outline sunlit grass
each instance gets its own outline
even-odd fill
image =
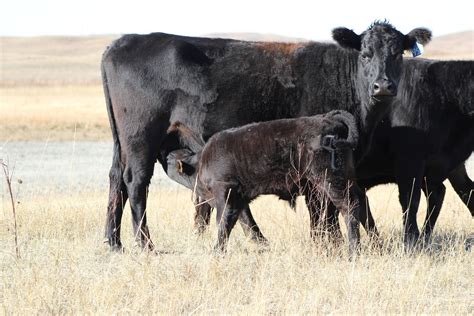
[[[309,220],[305,207],[299,202],[295,213],[283,202],[269,196],[259,198],[251,206],[257,222],[270,242],[269,248],[261,248],[247,240],[239,226],[233,230],[227,256],[217,256],[211,251],[216,235],[214,220],[208,232],[199,238],[193,234],[192,220],[193,214],[189,191],[178,189],[158,190],[152,186],[149,196],[148,216],[151,233],[160,254],[143,253],[133,245],[129,208],[125,209],[122,233],[125,250],[123,254],[111,253],[102,241],[107,197],[105,192],[85,192],[62,195],[51,192],[21,200],[18,209],[19,235],[21,259],[15,260],[10,210],[5,200],[1,215],[0,262],[2,285],[0,307],[6,313],[115,313],[119,312],[206,313],[360,313],[473,313],[473,256],[464,250],[463,242],[472,230],[471,217],[460,201],[447,198],[434,237],[436,248],[409,255],[403,251],[401,240],[401,215],[394,186],[385,186],[369,192],[373,208],[384,242],[383,251],[376,251],[369,247],[364,234],[362,255],[354,262],[348,262],[346,243],[338,246],[321,241],[315,244],[309,239]]]

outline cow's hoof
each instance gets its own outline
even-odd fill
[[[111,243],[109,238],[104,238],[104,243],[108,244],[110,248],[111,251],[114,252],[118,253],[122,253],[124,252],[124,248],[121,243],[120,241]]]
[[[417,243],[419,239],[419,235],[413,234],[408,234],[410,235],[406,235],[404,239],[404,248],[407,253],[411,253],[415,251],[417,247]]]
[[[135,242],[134,247],[135,249],[139,249],[142,251],[147,251],[151,253],[155,252],[155,247],[153,243],[150,239],[149,241],[137,241]]]

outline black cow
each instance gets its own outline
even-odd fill
[[[326,114],[313,116],[254,123],[216,133],[206,143],[191,130],[179,122],[174,123],[168,131],[178,133],[182,144],[193,148],[199,158],[196,181],[194,189],[197,195],[202,198],[217,209],[218,239],[215,249],[223,252],[232,229],[243,211],[249,209],[249,203],[261,194],[273,194],[286,198],[289,191],[296,194],[301,193],[325,196],[345,214],[349,238],[349,253],[352,258],[359,245],[359,213],[365,209],[365,194],[354,182],[355,170],[353,159],[353,150],[357,147],[358,137],[357,125],[353,116],[346,111],[331,111]]]
[[[397,183],[399,188],[399,198],[403,210],[404,228],[404,238],[407,246],[412,247],[419,238],[419,232],[416,220],[421,191],[425,193],[427,200],[427,211],[422,233],[424,243],[428,243],[440,211],[445,193],[444,180],[448,178],[458,194],[474,217],[474,183],[467,175],[464,162],[474,150],[474,80],[472,76],[474,61],[439,61],[419,59],[411,59],[405,61],[398,94],[393,105],[391,113],[378,125],[369,151],[356,168],[358,184],[365,190],[380,184]],[[330,232],[337,239],[341,238],[337,214],[334,205],[328,205],[323,223],[319,221],[321,204],[308,208],[317,214],[311,214],[312,231],[316,231],[319,224],[323,224],[322,229]],[[369,208],[366,209],[367,221],[363,221],[367,230],[376,234],[377,230]],[[207,209],[199,209],[201,217],[208,219]],[[259,227],[253,227],[253,231],[259,231]]]
[[[173,151],[182,149],[176,135],[166,133],[171,121],[183,122],[206,140],[218,131],[253,122],[318,114],[334,109],[345,109],[355,115],[361,132],[359,146],[366,149],[373,126],[385,113],[396,93],[401,71],[403,51],[412,47],[416,41],[426,44],[432,36],[429,30],[416,28],[405,36],[386,22],[376,22],[360,35],[345,28],[333,29],[333,37],[343,48],[330,44],[307,43],[303,44],[292,44],[249,42],[221,39],[193,38],[158,33],[147,35],[126,35],[114,42],[104,53],[102,60],[102,74],[107,105],[114,142],[114,153],[110,176],[110,190],[106,224],[106,239],[113,249],[121,249],[120,232],[123,204],[130,199],[134,229],[137,239],[143,247],[153,248],[146,222],[146,203],[147,189],[157,159],[167,172],[167,156]]]
[[[379,184],[398,183],[400,202],[403,210],[404,230],[404,238],[407,245],[413,246],[420,236],[416,220],[421,191],[425,193],[427,200],[427,211],[422,233],[424,242],[428,242],[430,238],[441,208],[445,192],[444,180],[448,178],[456,191],[474,216],[474,184],[467,175],[464,163],[474,150],[474,92],[473,61],[441,61],[412,59],[405,61],[403,74],[399,87],[399,92],[393,105],[391,113],[377,126],[370,151],[357,168],[357,182],[363,188],[368,189]],[[331,226],[337,226],[337,216],[331,215]],[[333,215],[333,207],[327,212]]]

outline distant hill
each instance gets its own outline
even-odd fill
[[[66,37],[0,37],[0,52],[1,56],[0,69],[0,86],[29,85],[96,85],[101,83],[99,66],[101,55],[104,50],[111,41],[119,37],[119,35],[109,35],[107,36]],[[446,59],[474,59],[474,30],[437,37],[426,47],[424,57]],[[272,41],[289,42],[308,41],[300,38],[292,38],[271,34],[245,33],[215,33],[204,36],[211,37],[231,38],[254,41]]]
[[[56,37],[0,37],[1,55],[1,75],[0,86],[23,85],[87,85],[100,83],[100,61],[102,53],[109,43],[119,36]]]
[[[430,58],[443,59],[474,59],[474,31],[470,31],[460,32],[437,37],[434,38],[431,43],[426,46],[425,51],[426,55],[424,57]]]

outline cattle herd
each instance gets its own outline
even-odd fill
[[[432,33],[424,28],[416,28],[404,35],[386,21],[376,21],[359,35],[346,28],[334,28],[332,35],[337,44],[308,42],[294,43],[257,42],[179,36],[160,33],[145,35],[125,35],[108,46],[102,57],[102,78],[114,143],[105,236],[112,250],[121,250],[120,230],[124,203],[129,200],[136,239],[142,248],[153,249],[146,217],[147,191],[157,160],[171,179],[192,190],[196,204],[195,226],[201,233],[209,223],[212,207],[217,209],[218,235],[216,250],[223,251],[233,226],[239,221],[248,237],[260,242],[267,242],[252,215],[249,203],[261,194],[274,194],[293,205],[297,196],[304,195],[309,211],[312,237],[325,230],[334,239],[341,237],[337,212],[342,211],[347,226],[350,255],[359,248],[359,223],[376,239],[378,232],[365,195],[367,189],[382,183],[397,183],[403,213],[404,241],[407,248],[429,241],[441,208],[445,193],[444,180],[448,179],[474,217],[474,185],[463,165],[474,149],[473,61],[441,61],[403,57],[404,51],[415,51],[418,44],[428,44]],[[421,233],[415,220],[422,190],[427,198],[427,214]]]

